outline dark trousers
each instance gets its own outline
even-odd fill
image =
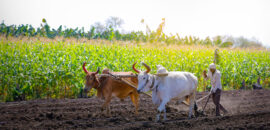
[[[220,109],[225,113],[227,113],[227,111],[220,103],[221,90],[219,89],[217,89],[215,93],[212,94],[212,98],[214,103],[216,107],[216,116],[220,116]]]

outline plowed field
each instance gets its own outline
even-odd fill
[[[140,94],[140,102],[139,115],[135,116],[134,113],[134,108],[129,98],[122,101],[116,98],[113,99],[111,103],[111,117],[104,116],[105,111],[102,113],[100,108],[104,100],[94,97],[90,98],[70,99],[52,99],[44,100],[44,99],[16,102],[0,103],[0,129],[49,129],[89,129],[93,128],[98,129],[167,129],[236,129],[270,129],[270,90],[236,90],[232,91],[222,91],[221,103],[229,112],[229,113],[220,117],[215,117],[215,109],[212,100],[210,100],[206,108],[206,116],[202,116],[190,119],[187,118],[188,112],[188,107],[182,104],[178,104],[176,100],[172,100],[169,104],[170,107],[167,108],[167,122],[155,122],[156,109],[157,107],[152,104],[151,98]],[[208,93],[205,92],[197,93],[196,99],[198,99]],[[198,104],[199,110],[201,109],[206,100],[204,100]]]

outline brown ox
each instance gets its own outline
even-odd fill
[[[84,72],[85,70],[86,76],[85,88],[84,91],[86,95],[89,91],[93,88],[97,90],[97,96],[100,98],[105,99],[105,103],[102,105],[102,109],[103,111],[105,107],[108,115],[110,116],[110,109],[109,105],[111,100],[113,96],[117,97],[121,99],[121,102],[125,98],[129,96],[130,97],[132,102],[135,107],[135,113],[137,116],[138,112],[138,102],[139,94],[138,94],[136,89],[120,81],[116,80],[111,77],[104,77],[98,78],[97,73],[98,75],[99,69],[95,72],[88,72],[85,68],[85,63],[84,62],[83,67]],[[109,72],[109,69],[104,69],[102,72],[102,74],[114,74],[131,75],[135,75],[131,72]],[[136,77],[131,77],[127,78],[123,78],[136,86],[138,85],[138,81]]]

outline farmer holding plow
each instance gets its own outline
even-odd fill
[[[221,82],[221,75],[220,71],[216,69],[216,67],[214,63],[213,63],[211,64],[210,64],[208,73],[207,74],[205,69],[203,72],[203,75],[206,80],[210,79],[211,81],[211,90],[210,90],[212,97],[214,103],[216,107],[216,116],[220,116],[220,110],[218,109],[221,109],[226,115],[227,111],[220,103],[220,99],[222,87]]]

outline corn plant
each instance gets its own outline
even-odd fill
[[[135,61],[143,61],[149,65],[152,69],[151,73],[155,73],[156,65],[161,64],[170,71],[188,71],[193,73],[198,77],[199,83],[198,91],[203,91],[203,84],[202,71],[208,68],[208,65],[213,62],[214,56],[214,48],[207,49],[206,47],[202,49],[194,47],[184,48],[179,47],[173,48],[165,46],[161,48],[136,45],[120,45],[116,44],[108,45],[98,41],[95,45],[84,43],[74,43],[58,41],[52,42],[43,42],[39,41],[31,42],[16,41],[11,42],[8,40],[0,40],[0,101],[6,101],[23,100],[41,98],[76,98],[84,86],[84,73],[82,69],[83,62],[86,61],[88,70],[92,71],[96,71],[97,67],[108,68],[113,71],[132,71],[131,66]],[[222,76],[222,85],[225,90],[230,90],[239,88],[243,79],[250,85],[255,82],[259,75],[261,77],[263,86],[269,88],[270,84],[270,59],[270,52],[260,50],[256,51],[252,51],[237,49],[233,50],[229,49],[219,49],[219,54],[220,60],[217,67],[221,72]],[[142,65],[137,67],[143,70]]]

